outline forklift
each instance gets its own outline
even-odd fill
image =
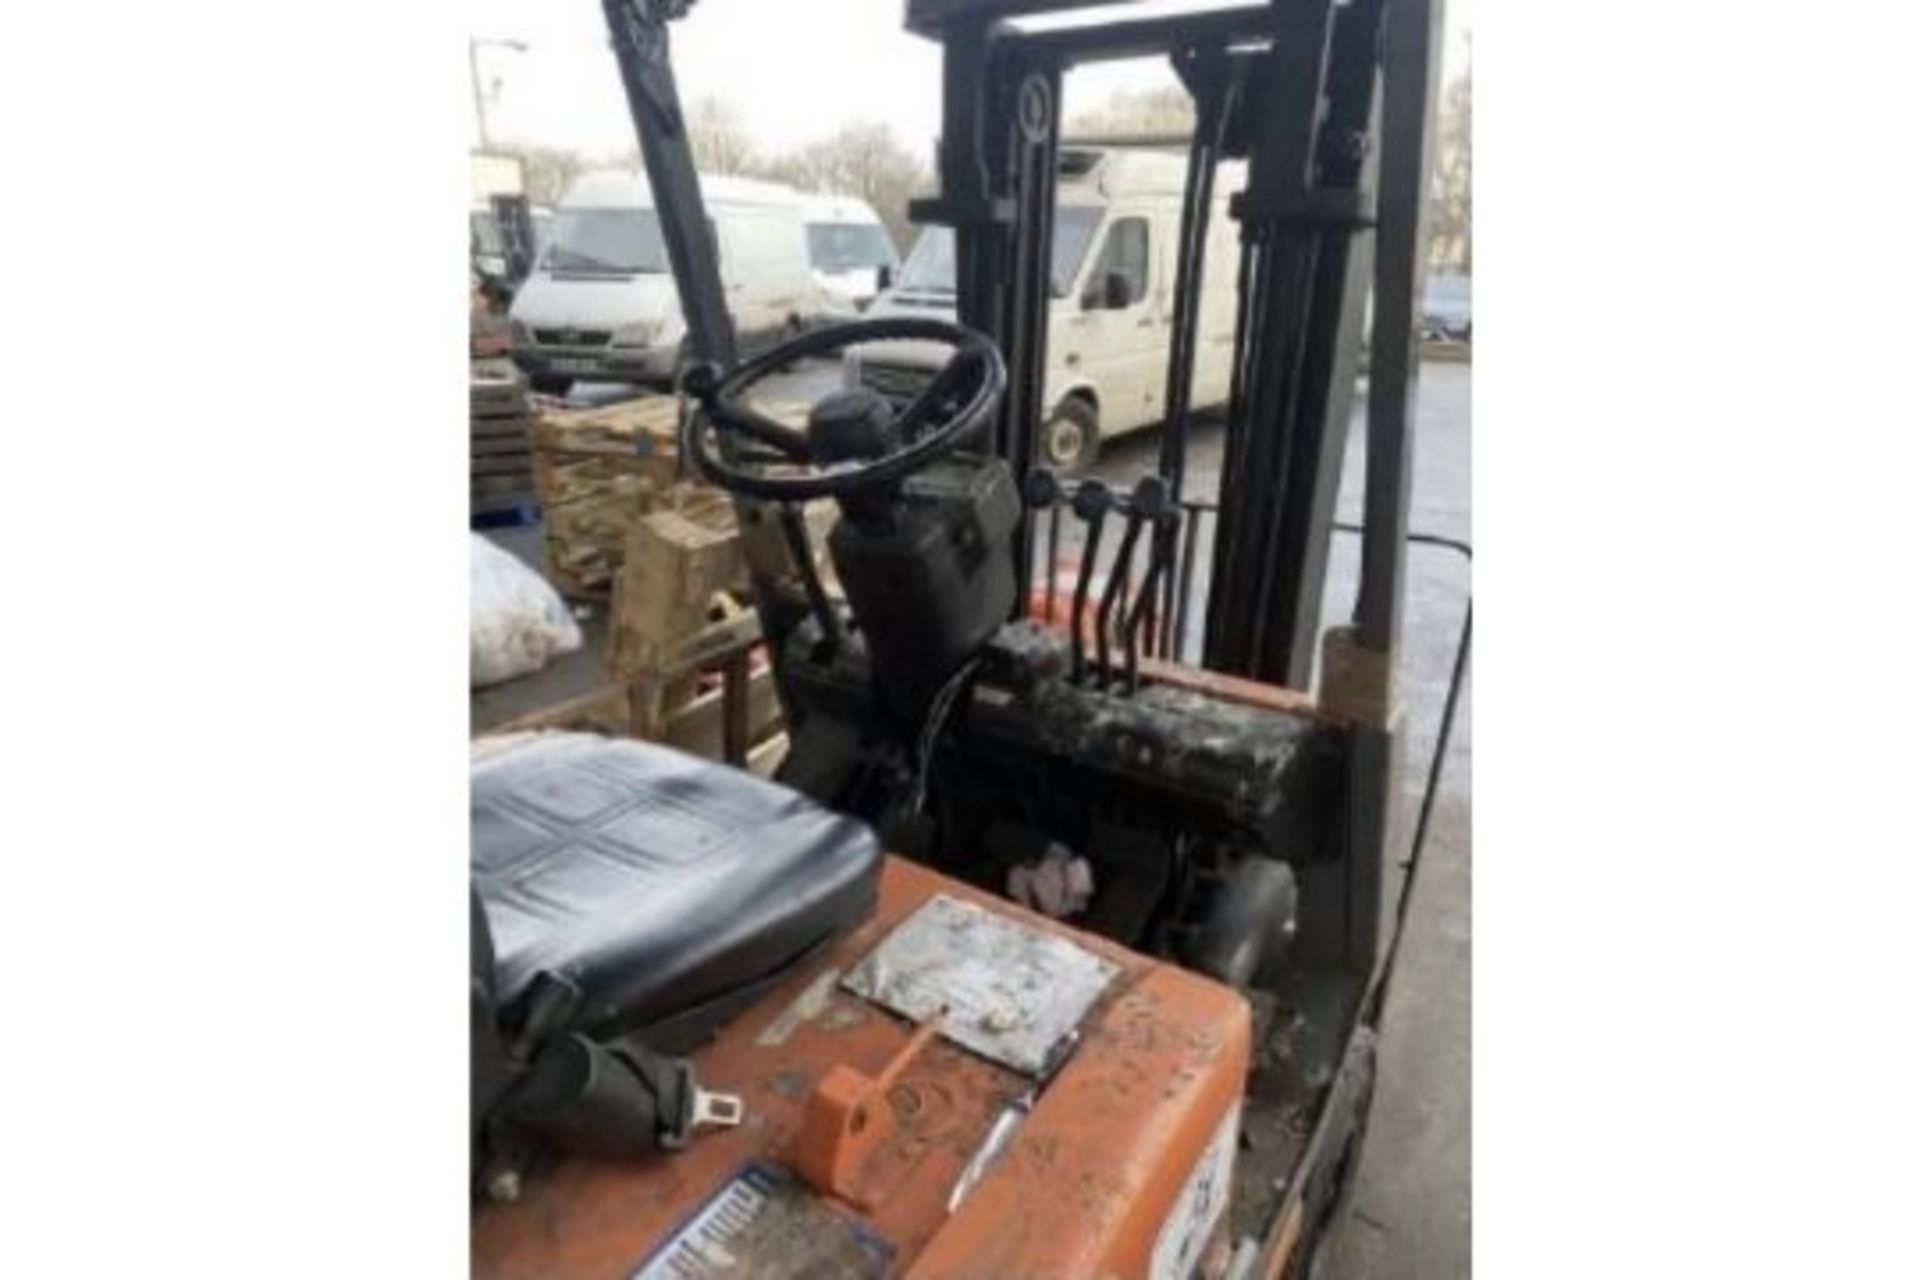
[[[1405,876],[1389,904],[1388,851],[1404,848],[1399,786],[1404,725],[1394,679],[1405,573],[1424,194],[1441,22],[1433,0],[1265,0],[1175,16],[1090,0],[906,0],[906,26],[944,51],[938,192],[910,212],[955,231],[957,318],[870,318],[807,333],[749,360],[738,351],[671,66],[669,31],[693,0],[602,0],[689,333],[681,459],[733,498],[792,749],[772,781],[636,741],[539,734],[476,747],[472,806],[473,1264],[475,1276],[1304,1276],[1351,1180],[1373,1092],[1376,1031],[1468,651],[1464,628]],[[1075,65],[1165,56],[1194,100],[1157,466],[1125,492],[1037,466],[1062,78]],[[1244,159],[1233,378],[1217,492],[1187,476],[1195,334],[1215,170]],[[798,430],[754,408],[754,387],[794,363],[899,340],[944,346],[949,357],[903,400],[852,387],[821,398]],[[1333,518],[1370,289],[1364,524],[1348,529]],[[1351,622],[1321,627],[1329,544],[1342,531],[1360,537],[1362,574]],[[803,508],[835,503],[823,574]],[[1065,522],[1079,526],[1067,581],[1058,573]]]

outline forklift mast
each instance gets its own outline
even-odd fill
[[[994,445],[1024,483],[1033,466],[1046,360],[1048,285],[1062,75],[1076,64],[1164,55],[1193,97],[1195,116],[1178,254],[1159,470],[1189,512],[1188,539],[1211,517],[1215,539],[1201,658],[1207,669],[1306,690],[1313,683],[1328,557],[1369,286],[1375,295],[1368,422],[1363,578],[1355,613],[1359,644],[1386,668],[1398,637],[1410,471],[1409,414],[1417,365],[1414,309],[1423,259],[1421,219],[1441,20],[1437,0],[1275,0],[1183,15],[1126,17],[1130,4],[1080,0],[907,0],[907,28],[942,42],[944,130],[938,152],[939,195],[913,204],[913,219],[955,229],[959,319],[999,343],[1010,372]],[[1240,225],[1239,307],[1223,465],[1217,494],[1191,493],[1186,470],[1194,337],[1214,174],[1221,158],[1246,159],[1249,181],[1230,211]],[[1195,573],[1168,572],[1161,620],[1162,651],[1178,654]],[[1016,569],[1026,599],[1034,531],[1023,525]],[[1098,7],[1099,25],[1072,26],[1075,11]]]

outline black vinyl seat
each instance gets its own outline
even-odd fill
[[[600,1038],[688,1022],[734,1006],[804,955],[863,918],[873,906],[881,857],[877,842],[865,824],[830,812],[783,786],[655,744],[574,734],[544,734],[476,759],[471,773],[471,881],[492,941],[493,997],[504,1027],[516,1026],[529,991],[543,973],[564,979],[582,994],[570,1026]]]

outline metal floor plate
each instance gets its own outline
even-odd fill
[[[943,895],[934,897],[896,928],[841,981],[845,989],[920,1024],[946,1009],[944,1037],[990,1060],[1030,1075],[1043,1076],[1069,1047],[1082,1020],[1119,971],[1119,967],[1064,938],[972,904]]]

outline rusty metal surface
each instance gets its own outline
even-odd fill
[[[866,1171],[867,1212],[837,1203],[892,1249],[897,1274],[924,1277],[1145,1274],[1163,1227],[1221,1122],[1240,1099],[1251,1051],[1247,1005],[1228,989],[1063,927],[903,861],[889,859],[875,915],[726,1028],[695,1058],[705,1087],[743,1095],[747,1114],[741,1127],[702,1135],[685,1151],[621,1160],[571,1160],[531,1173],[519,1202],[477,1210],[472,1235],[472,1272],[481,1280],[612,1280],[629,1276],[750,1162],[784,1167],[814,1084],[836,1063],[877,1075],[909,1039],[910,1024],[840,987],[838,981],[902,921],[938,894],[981,905],[1071,941],[1116,969],[1084,1021],[1079,1046],[1040,1096],[997,1162],[955,1212],[948,1212],[949,1194],[1001,1113],[1033,1086],[1029,1078],[939,1038],[931,1043],[888,1093],[901,1123]]]
[[[843,987],[917,1023],[946,1012],[941,1034],[988,1059],[1030,1075],[1042,1075],[1070,1046],[1085,1014],[1119,972],[1119,966],[1054,933],[943,894],[928,901],[869,954],[843,979]]]
[[[1140,662],[1140,675],[1144,682],[1181,689],[1219,699],[1272,711],[1332,722],[1323,712],[1313,696],[1304,692],[1190,665],[1144,656]]]

